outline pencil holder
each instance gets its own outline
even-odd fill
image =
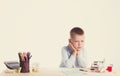
[[[25,53],[18,53],[19,57],[19,59],[21,70],[20,72],[23,73],[28,73],[29,71],[30,59],[32,57],[29,52],[27,53],[23,52]]]
[[[28,73],[29,71],[29,62],[27,61],[20,61],[21,73]]]

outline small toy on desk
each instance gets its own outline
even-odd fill
[[[107,66],[107,69],[105,69],[109,72],[113,72],[112,71],[113,64],[109,64],[111,65]]]
[[[105,72],[104,67],[105,60],[101,61],[94,61],[92,65],[91,66],[91,70],[92,72],[96,72],[100,73],[101,72]]]

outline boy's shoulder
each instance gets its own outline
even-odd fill
[[[63,46],[62,48],[62,52],[71,52],[71,48],[70,50],[69,46]]]
[[[68,50],[68,46],[64,46],[63,45],[62,50]]]

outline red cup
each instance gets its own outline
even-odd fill
[[[112,66],[108,66],[106,70],[109,72],[112,72]]]

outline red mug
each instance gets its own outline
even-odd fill
[[[106,70],[109,72],[112,72],[112,66],[108,66]]]

